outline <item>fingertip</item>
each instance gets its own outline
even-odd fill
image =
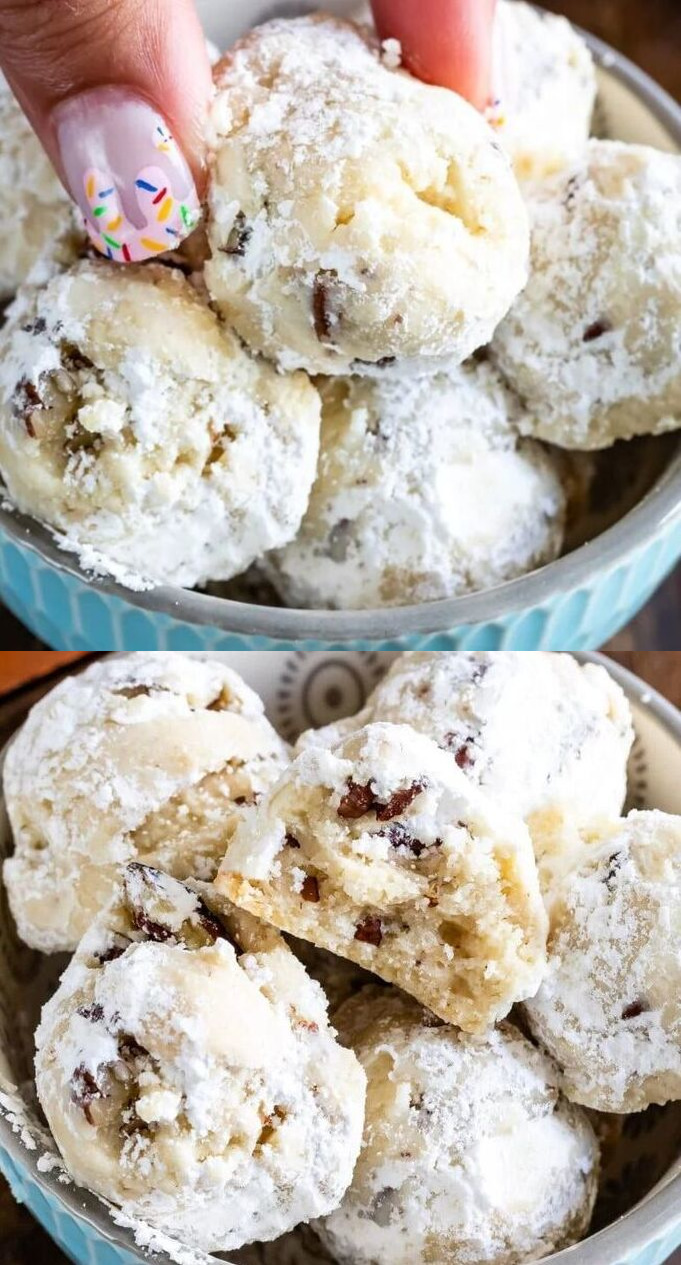
[[[413,0],[371,0],[378,32],[381,38],[397,38],[402,45],[403,63],[413,74],[427,82],[450,88],[463,96],[479,109],[485,109],[492,96],[493,32],[495,0],[425,0],[418,4]]]

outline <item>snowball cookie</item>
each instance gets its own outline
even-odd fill
[[[345,1265],[514,1265],[571,1245],[587,1231],[597,1191],[598,1144],[585,1114],[560,1095],[554,1066],[508,1023],[475,1037],[444,1026],[408,998],[391,989],[380,991],[370,987],[345,1004],[334,1018],[343,1040],[354,1049],[368,1077],[364,1142],[351,1185],[339,1208],[315,1226],[338,1261]]]
[[[20,936],[27,944],[47,952],[72,950],[114,888],[121,865],[138,857],[181,877],[212,877],[242,809],[273,783],[289,758],[287,749],[264,716],[262,703],[237,674],[218,661],[204,661],[173,653],[138,653],[100,661],[78,675],[67,678],[36,705],[9,748],[4,767],[4,793],[16,850],[4,864],[4,879]]]
[[[47,522],[84,563],[118,575],[187,586],[236,574],[266,549],[288,542],[299,526],[315,474],[319,425],[319,398],[304,375],[285,377],[250,357],[177,270],[161,266],[121,266],[89,260],[52,279],[43,290],[25,290],[0,341],[0,465],[10,496],[20,509]]]
[[[196,892],[150,867],[134,863],[127,868],[121,889],[84,937],[53,998],[46,1005],[36,1037],[36,1082],[39,1098],[66,1167],[76,1181],[122,1208],[126,1216],[143,1221],[202,1251],[227,1250],[255,1239],[268,1240],[336,1207],[350,1181],[361,1142],[365,1077],[354,1055],[338,1045],[328,1024],[325,997],[277,933],[237,911],[211,909]]]
[[[573,846],[582,849],[576,830],[619,817],[626,797],[627,759],[634,738],[630,707],[622,690],[603,667],[591,664],[581,665],[569,655],[538,652],[413,652],[399,655],[357,716],[302,735],[296,748],[333,747],[344,736],[378,720],[409,725],[430,738],[452,756],[465,777],[502,811],[522,817],[530,828],[546,887],[556,866],[563,868],[571,861]]]
[[[311,943],[288,934],[286,940],[292,950],[305,967],[309,976],[321,985],[331,1011],[368,984],[381,984],[377,978],[361,967],[345,958],[317,947]]]
[[[549,972],[536,997],[525,1008],[533,1032],[562,1067],[566,1094],[572,1099],[605,1112],[633,1112],[681,1097],[681,818],[649,810],[634,813],[602,832],[594,855],[568,876],[553,909],[549,948]]]
[[[566,448],[599,449],[640,434],[658,434],[681,426],[681,156],[615,142],[591,141],[581,162],[532,188],[530,210],[533,228],[530,282],[494,338],[493,351],[500,368],[528,405],[520,429]]]
[[[515,427],[522,408],[489,364],[471,361],[446,375],[405,380],[332,379],[323,388],[321,458],[307,513],[295,540],[269,557],[267,571],[288,605],[305,607],[368,608],[431,601],[491,587],[554,560],[561,552],[567,501],[556,462],[536,443],[518,440]]]
[[[445,356],[460,361],[486,342],[527,279],[527,214],[509,163],[483,118],[454,92],[424,84],[399,70],[368,33],[326,15],[271,22],[246,36],[215,69],[217,93],[207,134],[212,150],[208,229],[213,258],[206,266],[206,284],[219,307],[245,341],[289,369],[301,367],[319,373],[357,372],[393,358],[421,358],[429,365]]]
[[[7,228],[0,242],[0,300],[10,297],[40,260],[62,250],[63,238],[83,236],[77,233],[72,205],[42,146],[14,97],[4,77],[0,74],[0,183],[3,195],[3,218]]]
[[[494,28],[495,46],[495,88],[497,98],[488,113],[488,118],[513,162],[516,175],[521,179],[542,177],[581,158],[589,136],[597,89],[594,63],[586,42],[565,18],[542,12],[520,0],[499,0]]]
[[[535,994],[544,973],[546,922],[529,835],[521,820],[497,812],[436,744],[406,727],[377,723],[350,736],[331,751],[312,749],[298,756],[271,791],[236,828],[215,883],[236,904],[295,935],[358,963],[383,979],[403,987],[442,1018],[474,1032],[506,1015],[515,1001]]]

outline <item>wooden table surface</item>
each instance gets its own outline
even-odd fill
[[[0,1265],[67,1265],[66,1260],[25,1210],[14,1203],[7,1187],[0,1177]],[[681,708],[681,652],[619,651],[612,655],[632,671],[643,678]],[[24,694],[14,691],[2,706],[2,719],[0,723],[0,743],[8,736],[7,727],[13,729],[17,723],[14,718],[25,711],[25,700],[44,690],[44,683],[37,685],[33,680]],[[667,1265],[681,1265],[681,1249],[671,1260]],[[26,673],[33,672],[34,667],[31,663]]]

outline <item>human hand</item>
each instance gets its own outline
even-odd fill
[[[404,65],[416,76],[428,82],[442,85],[457,91],[479,109],[485,108],[492,96],[493,25],[496,0],[371,0],[378,31],[382,38],[398,38],[402,45]]]
[[[205,42],[193,0],[36,0],[0,0],[0,65],[65,184],[83,212],[89,233],[100,251],[119,261],[145,259],[177,245],[198,220],[203,179],[203,118],[211,90],[211,73]]]

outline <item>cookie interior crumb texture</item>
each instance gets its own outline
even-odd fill
[[[399,656],[356,716],[300,736],[297,751],[313,746],[331,747],[356,729],[376,721],[407,724],[430,737],[500,810],[522,817],[530,828],[545,895],[549,896],[560,874],[569,869],[585,844],[579,830],[595,829],[620,815],[625,801],[628,758],[634,735],[631,711],[624,692],[601,665],[580,664],[569,655],[538,652],[408,652]]]
[[[521,820],[495,809],[464,775],[450,755],[406,726],[374,723],[330,749],[314,748],[299,754],[272,790],[238,826],[216,879],[217,887],[238,905],[293,934],[350,959],[384,979],[406,989],[443,1018],[470,1031],[479,1031],[508,1014],[514,1002],[536,992],[545,968],[546,921],[529,833]]]
[[[46,952],[73,950],[99,908],[108,900],[122,865],[133,859],[148,861],[180,877],[211,878],[237,820],[247,804],[273,782],[287,762],[287,748],[266,719],[261,701],[228,666],[216,661],[202,661],[175,653],[138,653],[101,661],[61,683],[34,707],[9,748],[4,766],[3,788],[14,839],[15,852],[4,864],[3,877],[20,935],[25,942]]]

